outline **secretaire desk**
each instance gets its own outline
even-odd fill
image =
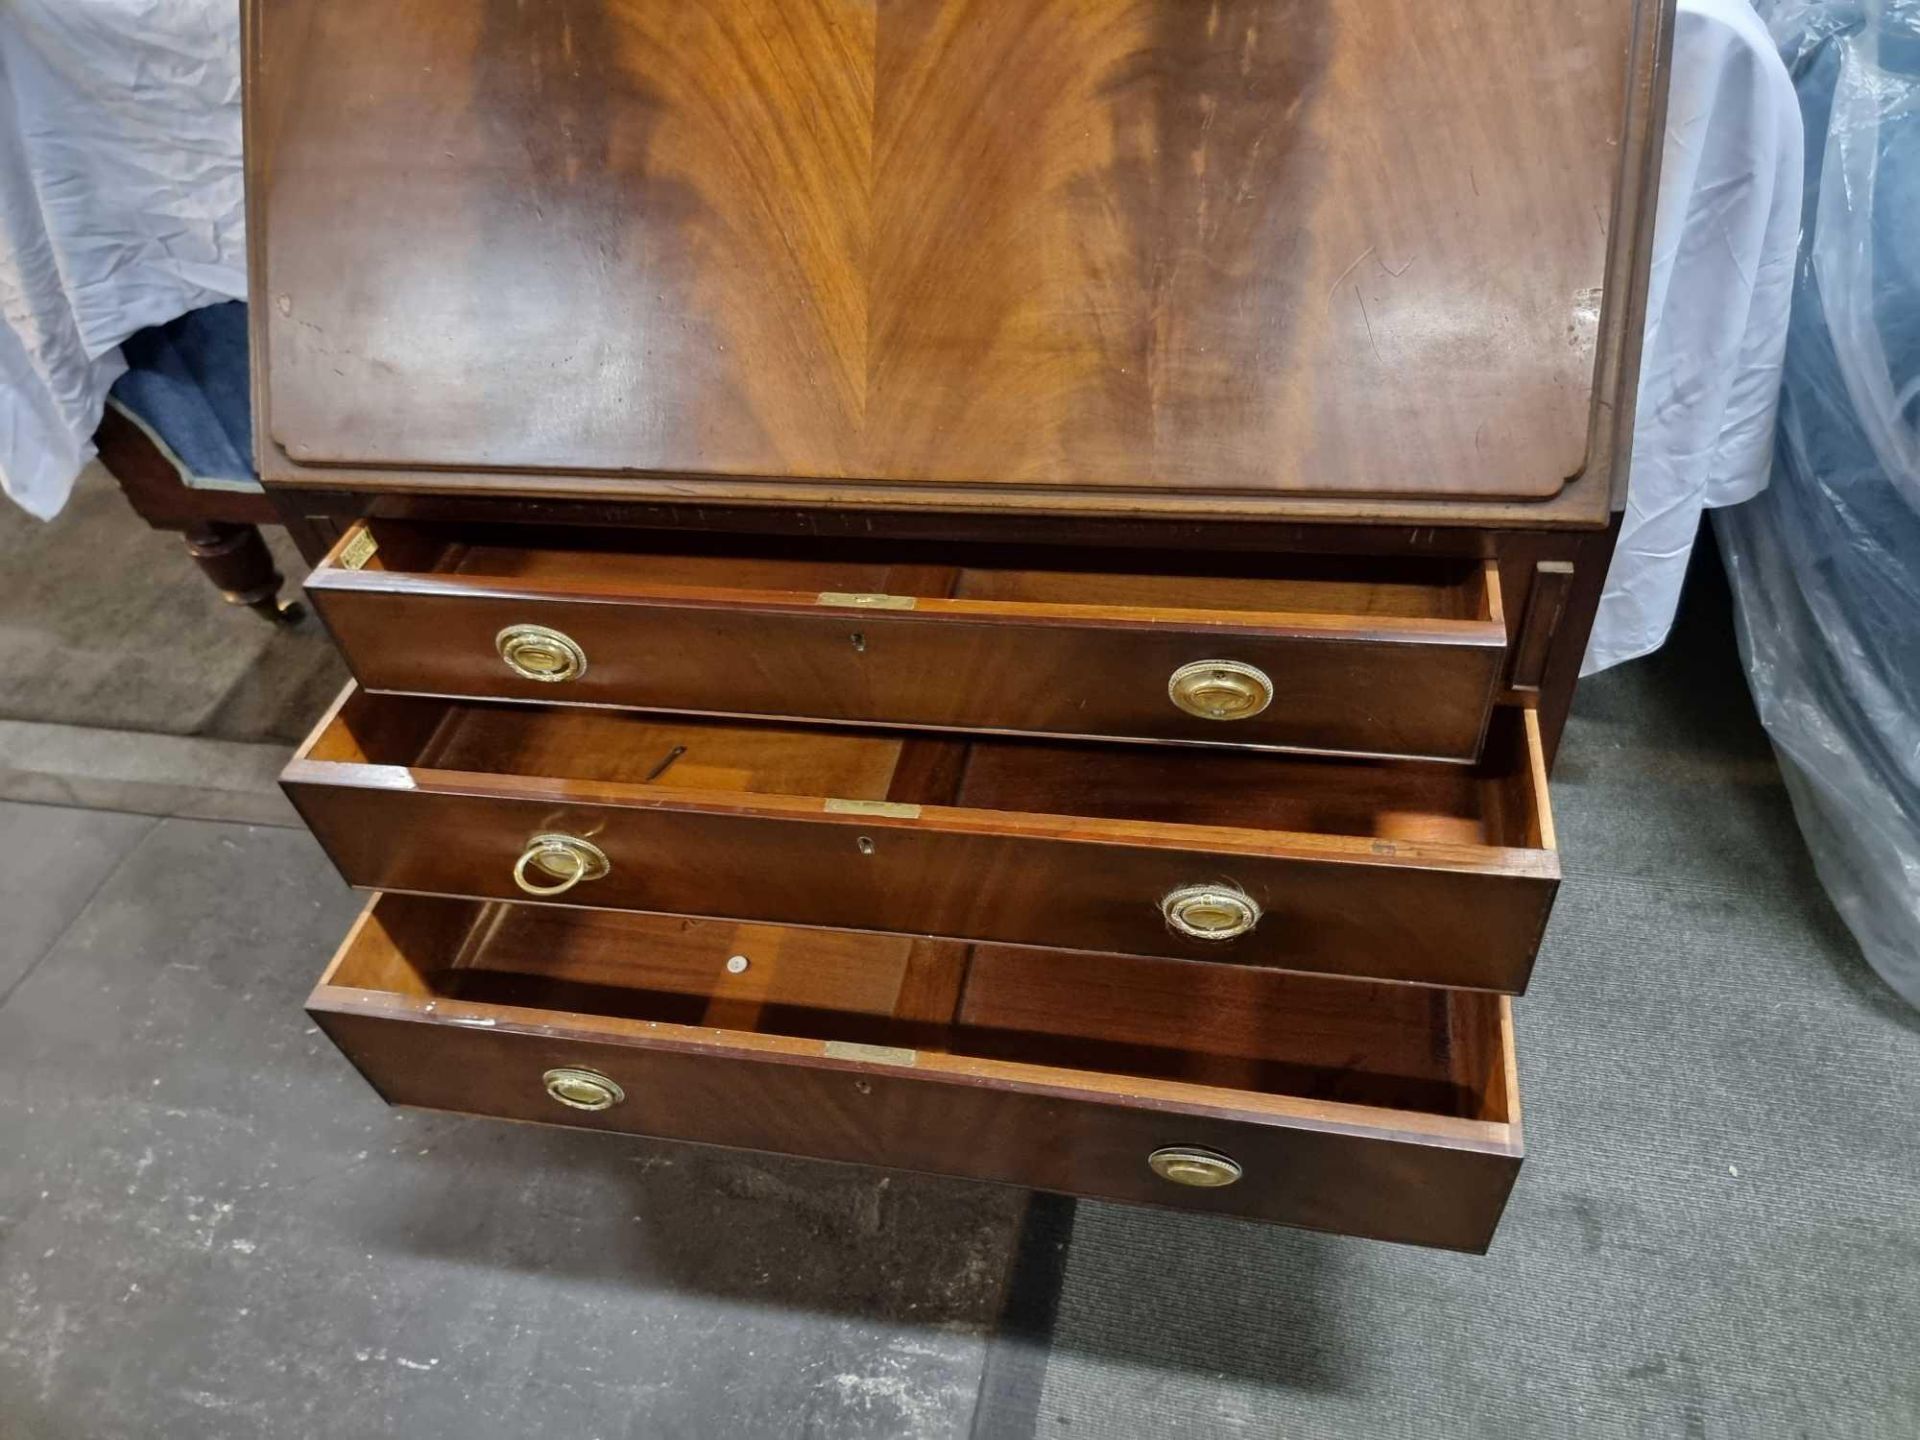
[[[304,819],[369,905],[311,997],[317,1021],[385,1098],[398,1103],[897,1167],[1470,1250],[1487,1246],[1523,1154],[1510,999],[1525,990],[1559,876],[1547,780],[1608,556],[1630,432],[1669,14],[1656,0],[251,0],[246,105],[258,469],[317,564],[308,589],[356,677],[284,775]]]

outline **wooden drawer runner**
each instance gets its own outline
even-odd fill
[[[307,589],[361,683],[374,691],[589,704],[698,713],[1469,760],[1477,755],[1508,643],[1492,561],[1263,556],[1238,559],[1258,574],[1206,568],[1206,557],[902,546],[807,542],[806,549],[741,539],[730,551],[543,548],[508,534],[499,544],[379,520],[359,523],[311,576]]]
[[[656,718],[618,711],[376,696],[350,688],[284,772],[285,788],[350,883],[372,889],[521,900],[525,884],[565,904],[1202,960],[1519,992],[1524,987],[1559,878],[1538,737],[1530,712],[1499,710],[1482,763],[1466,766],[986,738],[973,740]]]
[[[1165,1204],[1371,1237],[1474,1250],[1487,1247],[1523,1153],[1506,997],[1118,956],[1076,955],[893,937],[421,897],[380,896],[368,907],[308,1003],[317,1021],[386,1099],[397,1103],[949,1174],[1124,1201]]]

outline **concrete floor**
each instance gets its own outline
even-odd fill
[[[1021,1433],[1081,1440],[1282,1436],[1289,1440],[1596,1440],[1920,1437],[1920,1019],[1867,968],[1819,887],[1735,661],[1721,584],[1704,584],[1667,651],[1585,683],[1553,779],[1564,879],[1533,981],[1515,1016],[1528,1156],[1489,1256],[1464,1257],[1084,1203],[1074,1216],[1043,1378]]]
[[[1706,603],[1668,654],[1588,685],[1555,780],[1568,879],[1518,1031],[1531,1155],[1491,1257],[1458,1257],[1158,1212],[1040,1200],[991,1187],[385,1109],[303,1016],[300,1002],[358,905],[270,792],[272,746],[69,727],[17,707],[0,727],[0,1438],[113,1437],[908,1437],[1818,1435],[1920,1435],[1920,1024],[1866,972],[1819,894],[1733,666],[1724,612]],[[233,706],[201,694],[199,731]],[[219,615],[254,646],[251,617]]]
[[[300,1011],[304,994],[358,906],[300,830],[0,803],[0,905],[11,921],[0,943],[0,1256],[0,1432],[10,1439],[248,1436],[941,1436],[966,1434],[1024,1201],[1016,1192],[849,1168],[386,1110]]]

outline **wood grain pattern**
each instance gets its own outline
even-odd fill
[[[1568,562],[1541,561],[1537,564],[1522,620],[1509,679],[1510,688],[1520,691],[1538,691],[1554,646],[1554,635],[1566,610],[1575,578],[1574,567]]]
[[[884,771],[901,765],[897,739],[690,721],[668,726],[616,712],[455,704],[350,693],[284,772],[286,791],[350,883],[373,889],[515,899],[511,869],[531,835],[560,829],[603,848],[613,868],[566,899],[600,907],[1192,959],[1513,991],[1524,989],[1558,881],[1531,717],[1504,711],[1478,768],[985,740],[971,744],[956,783],[951,766],[930,769],[958,788],[951,804],[915,795],[911,815],[835,810],[825,778],[857,791],[844,800],[899,802]],[[1237,883],[1267,912],[1255,931],[1227,942],[1184,938],[1163,924],[1159,899],[1181,885]],[[676,743],[688,751],[656,784],[633,783]]]
[[[372,516],[418,524],[532,527],[550,537],[562,526],[577,536],[649,530],[737,545],[748,535],[788,547],[860,537],[921,545],[1033,543],[1181,556],[1185,567],[1197,551],[1212,554],[1224,563],[1243,563],[1264,553],[1299,556],[1496,560],[1510,648],[1517,635],[1540,560],[1573,563],[1575,584],[1538,692],[1504,691],[1502,701],[1534,710],[1549,763],[1557,750],[1616,537],[1618,519],[1597,530],[1546,528],[1546,516],[1536,513],[1531,528],[1474,528],[1457,514],[1450,525],[1357,523],[1358,506],[1349,505],[1345,524],[1264,519],[1216,520],[1023,513],[1013,506],[972,513],[938,513],[928,510],[797,510],[626,499],[615,502],[545,498],[535,493],[455,494],[381,493],[275,488],[274,499],[308,560],[319,563],[356,519]]]
[[[715,496],[802,479],[891,486],[906,503],[944,503],[973,486],[1020,505],[1029,486],[1124,507],[1156,494],[1176,503],[1349,496],[1379,503],[1473,496],[1504,504],[1552,497],[1598,453],[1593,374],[1602,339],[1627,327],[1628,265],[1606,293],[1617,174],[1644,181],[1647,147],[1625,155],[1629,66],[1652,67],[1629,0],[1477,0],[1441,7],[1391,0],[1335,7],[1322,0],[1112,0],[1067,7],[1030,0],[650,5],[254,0],[249,103],[256,303],[264,344],[265,474],[282,481],[318,466],[403,467],[455,470],[659,476]]]
[[[1264,576],[1006,568],[964,551],[916,585],[914,569],[852,554],[843,560],[698,553],[423,545],[401,526],[352,531],[308,582],[308,591],[362,685],[380,692],[517,699],[708,713],[1469,760],[1477,754],[1507,649],[1491,562],[1411,567],[1359,557],[1335,564],[1275,556],[1256,567]],[[1259,715],[1228,723],[1187,714],[1168,699],[1168,679],[1181,665],[1212,658],[1255,665],[1273,679],[1273,702]],[[494,637],[508,626],[532,623],[564,631],[588,656],[585,673],[559,684],[520,677],[497,655]],[[912,610],[820,604],[820,592],[905,594]],[[363,533],[389,537],[364,568],[344,568],[338,556],[363,548]],[[1133,557],[1174,570],[1177,556]],[[409,543],[425,563],[409,566]]]
[[[720,934],[693,941],[670,920],[604,917],[386,895],[372,903],[308,1002],[314,1017],[386,1098],[398,1103],[915,1169],[1453,1248],[1485,1249],[1520,1162],[1506,1006],[1499,998],[1260,975],[1212,988],[1224,1050],[1207,1023],[1164,1026],[1157,1034],[1143,1011],[1209,971],[1167,962],[1130,962],[1139,984],[1107,997],[1082,1032],[1108,1038],[1100,1067],[1060,1063],[1044,1035],[1020,1042],[1021,1018],[1060,990],[1055,956],[1010,950],[975,956],[963,1002],[948,955],[929,958],[947,984],[900,990],[904,1035],[933,1043],[878,1055],[833,1048],[836,1036],[874,1036],[871,1001],[899,976],[896,961],[857,936],[833,943],[795,934],[795,944],[815,947],[780,1006],[744,1008],[739,1029],[684,1023],[704,971],[714,987],[725,983]],[[1172,1144],[1202,1145],[1234,1156],[1247,1173],[1223,1190],[1187,1190],[1156,1179],[1144,1162],[1153,1149]],[[619,1082],[628,1098],[605,1112],[567,1111],[543,1094],[540,1075],[560,1064],[590,1066]],[[591,992],[553,990],[556,974],[607,980]],[[681,976],[672,991],[655,991],[663,963]],[[584,1003],[570,1010],[540,1004],[557,993]],[[926,1016],[943,1009],[949,1024],[930,1031]],[[874,968],[882,986],[852,978]]]
[[[511,994],[513,1004],[558,1009],[597,1004],[607,1012],[716,1025],[715,1009],[755,1007],[765,1022],[805,1026],[815,1013],[855,1026],[860,1017],[892,1018],[900,1013],[928,942],[905,937],[588,910],[561,911],[530,905],[442,907],[396,899],[386,909],[440,915],[439,931],[466,938],[447,954],[425,949],[420,964],[446,972],[434,981],[474,999]],[[736,956],[746,963],[736,974],[726,964]],[[949,996],[942,1018],[949,1018],[954,1004]]]
[[[593,661],[576,710],[347,695],[287,770],[288,789],[349,880],[403,890],[368,911],[314,999],[315,1014],[385,1095],[405,1102],[914,1168],[1481,1249],[1518,1167],[1521,1128],[1508,1002],[1525,985],[1559,874],[1545,779],[1610,551],[1630,427],[1672,0],[798,0],[244,0],[256,431],[262,472],[307,549],[372,511],[388,534],[368,571],[323,573],[316,589],[359,674],[387,691],[553,702],[554,688],[512,681],[491,652],[494,630],[532,620],[584,638]],[[1227,640],[1283,682],[1257,746],[1469,758],[1502,682],[1482,762],[1438,767],[1192,747],[1216,727],[1163,714],[1165,670]],[[555,828],[593,838],[614,868],[558,905],[501,904],[528,835]],[[1190,882],[1238,884],[1266,911],[1253,935],[1220,945],[1170,935],[1156,899]],[[1166,1143],[1209,1144],[1249,1165],[1241,1186],[1170,1194],[1141,1161]],[[537,1076],[555,1063],[599,1065],[633,1098],[604,1117],[555,1111]],[[587,525],[586,536],[407,534],[388,519]],[[1025,564],[960,553],[961,543],[1081,546],[1077,560]],[[657,718],[596,706],[834,721],[848,731]],[[834,614],[818,590],[913,594],[915,610]],[[1407,567],[1495,577],[1483,589],[1407,580]],[[1108,734],[1170,746],[1071,744]]]

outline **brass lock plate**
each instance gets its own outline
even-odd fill
[[[816,594],[815,604],[827,607],[878,610],[914,610],[917,605],[917,597],[871,592],[851,592],[821,591]]]
[[[377,552],[377,541],[372,531],[364,526],[342,546],[337,558],[338,567],[347,570],[359,570],[364,568]]]

